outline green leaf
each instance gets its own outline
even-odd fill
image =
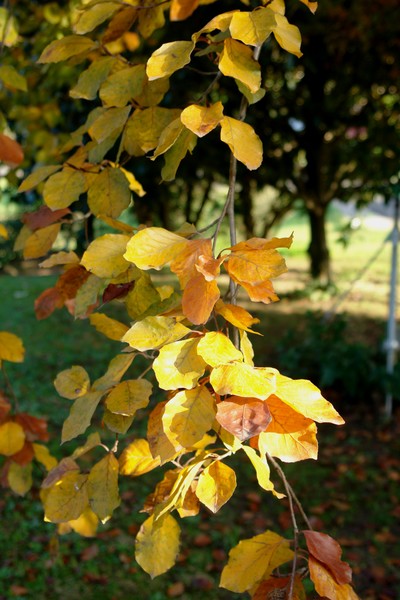
[[[90,424],[94,413],[100,401],[103,394],[101,391],[92,391],[76,399],[70,410],[70,414],[64,422],[62,429],[61,441],[64,443],[71,440],[84,433]]]
[[[27,83],[26,78],[17,71],[13,66],[9,65],[2,65],[0,68],[0,81],[2,81],[6,87],[17,89],[23,91],[27,91]]]
[[[128,118],[131,108],[129,106],[122,108],[110,108],[96,119],[90,126],[88,131],[91,137],[99,143],[100,143],[107,139],[114,131],[119,130],[124,126]]]
[[[91,211],[95,216],[104,215],[116,218],[129,206],[131,199],[131,193],[128,180],[119,168],[106,168],[97,175],[95,175],[93,181],[88,190],[88,204]]]
[[[165,163],[161,173],[162,179],[165,181],[172,181],[175,179],[177,170],[181,162],[189,151],[191,154],[197,143],[197,136],[188,129],[184,128],[172,147],[165,153]]]
[[[116,61],[116,57],[102,57],[92,62],[88,69],[82,72],[76,85],[71,89],[69,94],[73,98],[80,98],[88,100],[94,100],[102,83],[106,80],[112,68]]]
[[[145,78],[145,65],[135,65],[135,66],[122,69],[110,75],[101,86],[99,95],[104,105],[108,107],[124,107],[134,99],[138,95],[142,92]]]

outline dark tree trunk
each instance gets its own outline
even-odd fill
[[[310,273],[314,281],[323,287],[332,283],[330,257],[327,239],[326,224],[326,217],[327,207],[319,205],[318,207],[306,207],[310,225],[311,242],[308,248],[308,252],[310,260]]]

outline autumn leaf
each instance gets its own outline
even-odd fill
[[[266,429],[271,420],[271,416],[267,403],[255,398],[244,398],[237,396],[230,396],[218,405],[216,419],[225,429],[234,435],[242,442],[258,434]]]
[[[57,464],[56,458],[51,455],[49,449],[45,446],[41,444],[33,443],[33,448],[35,459],[39,462],[49,471],[54,468]]]
[[[254,59],[252,50],[247,46],[236,40],[231,38],[224,39],[224,47],[219,59],[219,69],[224,75],[233,77],[248,87],[251,92],[255,93],[260,89],[261,81],[261,71],[259,63]]]
[[[149,442],[145,439],[136,439],[126,447],[119,458],[120,474],[134,477],[142,475],[152,470],[160,465],[160,457],[154,458],[150,450]]]
[[[198,354],[204,359],[206,363],[212,367],[216,367],[222,364],[234,361],[243,361],[243,355],[233,344],[227,336],[221,332],[207,332],[200,340],[197,347]]]
[[[262,489],[271,492],[278,498],[284,497],[284,495],[275,491],[274,486],[270,478],[270,469],[265,457],[261,457],[256,453],[254,449],[248,446],[244,445],[241,447],[248,457],[253,466],[255,470],[258,483]]]
[[[241,362],[235,362],[218,366],[213,369],[210,378],[210,382],[216,392],[221,395],[234,395],[244,397],[253,397],[264,400],[275,390],[275,374],[274,370],[256,368]]]
[[[84,537],[93,537],[96,535],[98,524],[98,517],[88,506],[79,517],[75,519],[68,521],[68,525],[76,532],[80,535]]]
[[[304,530],[303,533],[305,537],[308,549],[310,553],[315,559],[324,564],[326,568],[330,571],[337,584],[342,585],[351,583],[352,577],[351,569],[349,565],[341,560],[342,550],[339,544],[331,537],[325,533],[308,530]]]
[[[6,456],[11,456],[16,453],[20,451],[23,447],[25,442],[25,434],[23,428],[19,424],[12,421],[8,421],[0,425],[0,454]]]
[[[203,375],[206,364],[202,357],[198,355],[197,350],[199,339],[192,338],[192,339],[174,342],[166,345],[161,348],[158,356],[153,363],[153,369],[159,384],[162,389],[171,390],[182,388],[189,389],[193,388],[197,385],[199,378]]]
[[[261,321],[257,318],[253,317],[250,313],[240,306],[229,304],[225,304],[222,300],[218,300],[215,306],[216,313],[222,316],[227,321],[236,327],[245,331],[259,335],[262,335],[249,327]]]
[[[137,410],[146,407],[148,404],[152,389],[152,384],[145,379],[139,379],[135,380],[127,380],[120,383],[114,388],[107,397],[105,402],[108,410],[114,413],[126,416],[134,416]]]
[[[101,171],[99,174],[95,175],[93,181],[88,190],[88,204],[90,209],[95,216],[104,215],[116,218],[129,206],[131,199],[131,192],[129,187],[129,183],[123,172],[117,168],[108,168]]]
[[[147,428],[147,437],[152,456],[156,459],[159,458],[162,465],[176,457],[181,449],[179,444],[175,445],[166,434],[164,430],[162,421],[165,409],[166,401],[162,402],[159,402],[152,411],[149,416]]]
[[[90,38],[78,35],[70,35],[54,41],[48,44],[37,61],[42,64],[60,62],[79,55],[83,60],[90,51],[97,47],[97,43]]]
[[[120,341],[128,331],[128,326],[104,314],[100,313],[96,313],[88,316],[90,323],[94,326],[96,330],[104,334],[108,338],[116,341]]]
[[[77,398],[71,408],[70,413],[63,425],[61,437],[62,443],[73,439],[79,435],[84,433],[89,426],[94,413],[102,397],[102,392],[98,391],[90,391],[84,395]]]
[[[158,227],[149,227],[140,231],[129,240],[124,257],[126,260],[132,262],[141,269],[149,269],[153,268],[159,270],[174,258],[184,249],[188,242],[180,236],[165,229]]]
[[[20,185],[17,191],[20,193],[24,192],[29,191],[35,187],[40,183],[45,180],[51,175],[58,171],[62,168],[61,165],[45,165],[37,168],[29,175],[23,181]]]
[[[207,281],[201,273],[189,280],[184,289],[182,300],[182,310],[184,315],[194,324],[202,324],[207,322],[215,305],[220,296],[219,286],[215,280]]]
[[[169,570],[175,563],[179,548],[180,529],[178,524],[174,518],[170,515],[166,515],[162,518],[156,520],[152,514],[142,525],[137,535],[136,540],[135,558],[139,565],[153,578]]]
[[[15,334],[4,331],[0,331],[0,363],[2,359],[3,360],[20,363],[24,361],[25,349],[22,340],[17,336]]]
[[[241,593],[251,589],[256,584],[269,576],[276,568],[292,559],[294,554],[289,547],[289,541],[271,531],[266,532],[249,539],[243,540],[229,552],[229,560],[222,572],[220,586],[234,592]]]
[[[4,162],[10,165],[15,167],[19,165],[24,159],[24,153],[22,148],[20,144],[8,136],[0,132],[0,162]]]
[[[93,466],[89,474],[87,482],[87,489],[90,507],[103,523],[109,520],[114,510],[119,506],[120,502],[118,483],[119,466],[118,461],[113,453],[109,452],[106,456]]]
[[[74,366],[69,369],[63,371],[59,373],[54,381],[54,385],[60,396],[73,400],[87,393],[90,387],[90,379],[88,374],[84,368],[80,366]]]
[[[285,50],[295,55],[299,58],[303,55],[300,49],[301,43],[301,37],[300,30],[294,25],[290,24],[285,16],[275,13],[276,24],[273,29],[273,33],[279,45]]]
[[[275,577],[269,577],[268,579],[261,582],[252,593],[251,600],[265,600],[269,598],[273,599],[275,595],[279,594],[279,589],[283,595],[290,588],[290,577],[277,576]],[[306,600],[305,590],[301,578],[296,574],[294,581],[292,600]]]
[[[170,8],[170,21],[177,21],[184,20],[190,16],[195,10],[199,4],[199,0],[172,0]]]
[[[45,515],[45,520],[55,523],[65,522],[78,518],[88,506],[89,501],[87,491],[87,482],[88,476],[75,471],[71,471],[64,474],[50,489],[44,503]]]
[[[65,167],[62,171],[54,173],[47,179],[43,189],[43,198],[45,203],[51,210],[64,209],[77,200],[86,190],[86,181],[82,172],[73,168]]]
[[[236,159],[246,165],[249,170],[255,170],[261,165],[262,161],[263,153],[261,140],[250,125],[233,118],[224,116],[221,122],[221,140],[228,145]]]
[[[326,566],[315,558],[310,554],[308,563],[310,571],[310,577],[314,585],[316,590],[319,595],[330,600],[359,600],[357,595],[349,584],[339,584]]]
[[[32,478],[32,463],[27,464],[22,466],[15,462],[11,462],[8,470],[7,479],[9,485],[13,492],[18,495],[23,496],[31,489],[33,481]]]
[[[233,14],[229,27],[232,38],[239,40],[245,44],[252,46],[259,46],[264,43],[271,33],[276,25],[275,13],[270,7],[261,7],[250,12],[238,11]]]
[[[201,473],[195,492],[200,501],[210,510],[215,513],[230,499],[234,492],[236,487],[236,475],[234,470],[220,461],[214,461]]]
[[[184,289],[190,280],[198,275],[197,265],[201,256],[205,256],[212,257],[212,243],[210,238],[205,239],[199,238],[200,239],[187,240],[186,245],[182,247],[180,251],[171,262],[170,267],[171,271],[177,275],[181,288]]]
[[[131,238],[127,235],[119,234],[106,234],[97,238],[92,242],[84,253],[82,258],[81,263],[86,269],[101,278],[113,278],[121,274],[129,268],[129,263],[125,260],[124,255],[127,244]]]
[[[192,104],[183,110],[180,116],[182,123],[191,131],[199,137],[203,137],[215,128],[219,124],[223,117],[223,106],[221,102],[218,102],[209,106],[203,106]]]
[[[194,43],[187,41],[175,41],[163,44],[152,54],[147,63],[146,73],[150,81],[159,78],[164,78],[169,76],[190,62],[191,53],[194,48]]]
[[[186,327],[172,318],[160,316],[151,316],[136,322],[125,334],[121,340],[127,343],[133,348],[142,351],[153,349],[158,349],[167,343],[170,343],[179,340],[191,331]]]

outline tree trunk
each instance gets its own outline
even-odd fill
[[[326,217],[327,207],[319,205],[318,207],[306,207],[307,212],[309,219],[311,240],[308,248],[308,252],[310,260],[310,273],[314,281],[322,287],[325,287],[332,283],[331,271],[330,256],[327,240],[326,223]]]

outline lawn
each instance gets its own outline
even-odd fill
[[[218,579],[230,548],[240,539],[251,537],[268,529],[290,536],[290,515],[287,504],[259,490],[253,474],[239,458],[234,458],[240,484],[233,498],[215,517],[206,512],[182,522],[183,538],[178,563],[170,572],[152,581],[136,564],[134,558],[134,537],[145,516],[139,512],[144,499],[160,476],[146,475],[141,478],[122,480],[122,504],[110,521],[101,527],[97,538],[81,538],[73,533],[58,537],[55,525],[44,523],[38,496],[42,474],[37,470],[33,491],[22,499],[4,489],[0,503],[2,522],[0,529],[0,598],[122,599],[129,596],[157,600],[169,598],[223,600],[240,596],[218,588]],[[379,386],[366,392],[357,378],[351,388],[343,387],[343,380],[350,379],[361,354],[352,354],[356,344],[379,351],[384,336],[387,308],[390,249],[389,244],[343,300],[340,309],[350,316],[344,329],[333,329],[324,346],[318,346],[315,370],[321,363],[336,369],[331,385],[326,386],[326,393],[346,418],[344,427],[320,426],[320,457],[318,462],[308,461],[284,468],[314,526],[336,537],[344,549],[344,558],[353,566],[355,587],[362,600],[394,600],[400,596],[399,486],[400,429],[397,420],[384,424],[378,417],[383,395]],[[12,331],[24,339],[27,352],[24,364],[7,364],[6,368],[21,408],[39,416],[48,415],[52,450],[60,457],[73,451],[74,442],[59,447],[60,427],[69,410],[70,402],[59,397],[52,383],[58,372],[75,364],[84,365],[93,380],[105,371],[108,362],[120,346],[98,334],[84,321],[75,322],[66,311],[58,311],[45,321],[36,322],[32,303],[42,290],[54,284],[54,276],[19,275],[1,275],[0,330]],[[260,312],[262,337],[256,339],[259,362],[287,368],[312,368],[305,361],[307,339],[315,346],[319,340],[319,323],[306,315],[306,310],[327,311],[332,308],[385,238],[386,231],[364,228],[354,233],[351,244],[346,248],[335,242],[340,235],[341,219],[336,215],[329,227],[339,294],[335,297],[308,289],[307,293],[300,293],[306,281],[306,265],[303,251],[307,244],[307,231],[303,221],[288,222],[277,233],[282,236],[295,229],[294,253],[288,255],[289,271],[276,286],[282,300]],[[143,415],[138,419],[137,428],[143,429]],[[335,336],[340,336],[340,343],[335,346]],[[329,368],[322,373],[329,379]]]

